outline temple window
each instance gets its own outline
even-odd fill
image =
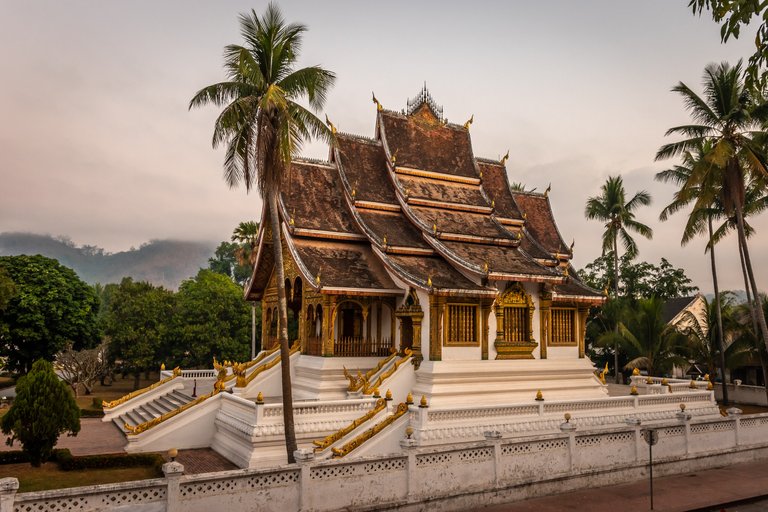
[[[576,324],[576,312],[575,308],[557,308],[553,307],[551,310],[551,328],[550,345],[574,345],[577,343],[575,326]]]
[[[478,320],[479,316],[478,311],[478,306],[474,304],[447,304],[446,334],[446,345],[475,345],[479,343]]]
[[[526,306],[507,306],[503,308],[503,319],[504,341],[511,342],[528,342],[530,338],[530,327],[529,308]]]
[[[348,302],[343,304],[340,308],[339,336],[342,338],[363,338],[363,315],[362,308],[357,304],[352,302]]]

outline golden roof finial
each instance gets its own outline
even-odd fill
[[[527,214],[525,211],[522,215],[522,219],[525,220],[527,220]]]
[[[433,224],[432,229],[434,234],[437,234],[437,228],[436,223],[433,222]]]
[[[374,92],[372,90],[372,100],[375,105],[376,103],[377,111],[379,112],[383,110],[383,108],[381,104],[377,99]]]
[[[294,226],[295,224],[295,217],[294,219],[295,212],[295,208],[294,208],[289,219],[289,224],[290,226]]]
[[[396,165],[397,157],[397,156],[399,149],[397,149],[391,156],[391,162],[394,167]]]
[[[354,200],[356,196],[356,190],[354,187],[351,192],[351,195]]]
[[[490,272],[489,271],[489,265],[487,261],[485,261],[483,267],[483,271],[486,273]]]
[[[321,272],[319,271],[315,279],[315,283],[319,288],[321,281]]]
[[[333,123],[331,122],[326,113],[325,120],[326,124],[328,125],[331,130],[331,131],[334,136],[337,132],[337,130]]]
[[[551,182],[550,182],[547,188],[544,193],[544,197],[547,198],[549,193],[550,192],[552,187],[551,186]]]
[[[469,130],[469,128],[473,122],[474,118],[474,115],[472,114],[469,120],[467,120],[464,124],[464,128],[468,130]]]
[[[569,277],[569,271],[568,267],[565,267],[564,271],[564,275],[565,277]]]
[[[491,204],[492,209],[495,209],[495,199],[492,199]]]
[[[505,155],[504,155],[500,161],[501,166],[505,165],[509,157],[509,151],[508,149]]]
[[[572,254],[575,246],[575,239],[573,239],[571,244],[569,249]]]
[[[427,281],[427,287],[431,288],[433,285],[431,277],[431,275],[429,275]]]
[[[388,239],[387,234],[384,234],[382,241],[382,245],[386,248],[388,241]]]

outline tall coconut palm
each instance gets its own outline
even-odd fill
[[[712,148],[707,140],[694,152],[686,151],[683,157],[683,164],[656,174],[657,181],[672,182],[682,187],[676,193],[671,203],[663,209],[659,217],[661,221],[665,221],[674,213],[694,201],[695,205],[688,217],[681,241],[683,247],[706,229],[708,234],[708,243],[704,251],[709,251],[711,270],[715,295],[714,303],[717,334],[714,345],[716,350],[711,353],[718,355],[720,375],[724,384],[726,374],[722,314],[715,251],[715,245],[713,225],[713,218],[722,216],[724,212],[718,200],[718,177],[722,170],[706,159],[706,155]],[[683,187],[694,173],[701,173],[703,177],[699,185],[688,187]],[[729,402],[727,386],[723,385],[723,401],[726,406]],[[709,330],[713,324],[708,322],[705,333],[710,336]]]
[[[278,202],[280,184],[304,141],[313,137],[329,140],[330,134],[320,119],[297,101],[306,99],[310,108],[316,112],[321,109],[335,78],[334,74],[318,66],[296,69],[303,33],[308,29],[303,24],[287,24],[278,7],[270,3],[261,17],[254,10],[239,16],[243,45],[228,45],[224,52],[224,65],[228,80],[201,89],[191,100],[189,109],[211,104],[223,108],[214,125],[213,147],[226,146],[223,176],[231,188],[244,183],[247,192],[256,187],[267,205],[269,223],[263,223],[262,229],[269,228],[273,248],[278,296],[279,336],[281,359],[283,407],[287,460],[292,463],[297,445],[294,430],[289,358],[287,309]]]
[[[741,61],[734,67],[727,63],[711,64],[706,67],[703,78],[704,94],[700,96],[682,82],[671,90],[681,95],[694,123],[670,128],[666,135],[679,135],[685,139],[662,146],[657,153],[656,160],[681,156],[708,143],[711,147],[705,158],[718,169],[718,193],[727,214],[735,217],[738,239],[748,277],[748,286],[755,300],[759,296],[747,243],[744,217],[745,185],[751,179],[764,180],[768,175],[763,142],[768,136],[762,124],[768,117],[768,105],[762,100],[762,96],[747,88],[744,83]],[[709,185],[705,178],[709,172],[704,165],[690,176],[682,188],[699,187],[702,192],[707,192]],[[768,347],[768,327],[762,310],[759,306],[754,308],[761,337]]]
[[[619,298],[619,264],[618,241],[620,237],[626,254],[633,258],[639,250],[629,231],[635,232],[649,239],[652,238],[652,229],[635,219],[635,210],[641,206],[650,205],[652,196],[646,191],[637,192],[629,201],[625,200],[627,195],[621,175],[608,178],[601,188],[601,195],[588,198],[585,209],[585,216],[591,220],[598,220],[606,223],[602,238],[602,253],[612,252],[614,268],[614,298]],[[615,346],[614,362],[616,371],[615,380],[619,383],[618,358],[618,342]]]
[[[240,248],[236,250],[235,257],[240,265],[254,265],[255,261],[258,237],[259,223],[252,221],[243,221],[235,228],[231,237],[231,241],[240,244]]]

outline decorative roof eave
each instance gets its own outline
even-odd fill
[[[303,228],[289,228],[293,235],[311,238],[325,239],[349,241],[368,241],[364,234],[338,232]]]
[[[432,249],[426,248],[420,248],[403,246],[399,246],[387,245],[386,248],[383,248],[387,254],[406,255],[413,255],[432,256],[437,253]]]
[[[500,281],[517,281],[526,282],[547,283],[562,284],[567,281],[567,277],[563,276],[557,276],[553,275],[551,276],[531,274],[521,274],[498,272],[491,271],[487,275],[489,280]]]
[[[244,287],[244,300],[248,301],[252,292],[256,271],[262,258],[264,247],[264,240],[266,229],[266,222],[265,224],[267,210],[265,201],[262,206],[261,223],[260,222],[257,238],[257,252],[252,269],[251,275]],[[261,297],[257,293],[253,300],[260,300]]]
[[[495,216],[496,221],[500,224],[507,226],[512,226],[521,227],[525,225],[525,221],[520,219],[516,219],[504,217]]]
[[[558,260],[548,259],[537,258],[533,258],[535,262],[547,267],[556,267],[560,264]]]
[[[553,291],[552,296],[553,301],[564,302],[586,303],[592,305],[600,305],[604,303],[608,299],[603,296],[570,295],[564,294],[559,294]]]
[[[451,175],[450,174],[424,170],[401,166],[395,166],[395,173],[432,179],[440,181],[445,181],[479,186],[482,181],[478,178]],[[391,163],[391,154],[387,153],[387,160]],[[384,131],[382,126],[382,132]]]
[[[333,287],[321,286],[320,291],[321,294],[332,295],[344,295],[367,296],[401,296],[405,294],[406,290],[396,289],[378,289],[356,288]]]
[[[490,245],[512,247],[518,247],[520,244],[520,239],[516,240],[503,238],[490,237],[486,237],[475,235],[471,235],[456,233],[438,231],[430,236],[440,240]]]
[[[383,203],[371,201],[367,201],[355,200],[353,205],[357,208],[375,210],[384,211],[397,212],[401,211],[401,207],[395,204]]]
[[[476,297],[491,297],[497,295],[497,290],[493,289],[477,289],[473,290],[465,289],[439,288],[433,286],[429,286],[426,280],[423,280],[406,271],[390,259],[376,247],[373,247],[373,251],[381,260],[386,268],[396,275],[407,284],[414,287],[435,295],[444,295]]]
[[[456,203],[419,198],[409,197],[407,200],[409,204],[416,206],[425,206],[448,210],[485,214],[490,214],[494,211],[491,207]]]
[[[515,191],[512,195],[513,202],[515,194],[532,196],[537,197],[543,197],[546,201],[550,218],[562,247],[568,247],[563,238],[555,219],[548,193],[542,193],[523,191]],[[569,261],[573,256],[572,251],[568,257]],[[519,210],[525,214],[516,202]],[[553,253],[556,258],[559,253]],[[537,243],[540,247],[542,245]]]

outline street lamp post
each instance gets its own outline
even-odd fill
[[[653,466],[652,449],[653,445],[657,444],[659,436],[657,429],[644,429],[642,432],[643,438],[649,447],[649,470],[650,492],[650,510],[654,510],[653,491]]]

